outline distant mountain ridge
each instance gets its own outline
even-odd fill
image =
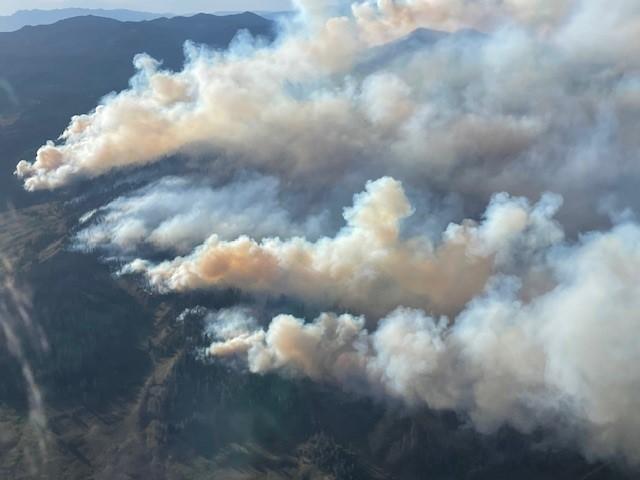
[[[91,15],[67,18],[49,25],[29,26],[14,32],[0,32],[0,68],[8,80],[19,72],[20,63],[30,64],[34,59],[51,62],[84,54],[97,58],[116,58],[124,60],[129,68],[133,55],[145,52],[164,62],[165,66],[175,69],[181,67],[183,60],[183,43],[187,40],[217,48],[226,47],[239,30],[249,30],[253,35],[271,37],[274,33],[272,21],[249,12],[239,14],[220,16],[205,14],[197,14],[189,17],[177,16],[169,18],[163,17],[141,22],[135,21],[121,21],[106,17]]]
[[[275,20],[292,17],[296,15],[295,11],[288,10],[274,11],[252,10],[252,12],[264,18]],[[234,11],[218,11],[214,13],[217,15],[234,15],[239,14],[244,12],[242,10]]]
[[[142,21],[151,20],[163,17],[171,17],[176,15],[165,13],[155,13],[122,9],[100,9],[78,8],[65,8],[61,9],[45,10],[42,9],[20,10],[11,15],[5,16],[0,16],[0,32],[10,32],[18,30],[26,26],[48,25],[70,18],[89,15],[107,18],[122,21]]]

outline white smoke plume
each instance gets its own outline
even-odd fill
[[[162,250],[168,250],[186,253],[205,240],[214,230],[221,239],[230,240],[244,234],[250,234],[259,239],[271,236],[288,237],[298,235],[317,238],[324,227],[325,220],[322,214],[308,217],[299,224],[292,219],[288,211],[284,210],[278,197],[280,192],[278,180],[272,177],[254,177],[229,183],[216,188],[200,181],[179,177],[166,177],[131,194],[116,199],[96,211],[91,212],[81,222],[84,227],[76,236],[75,243],[76,247],[83,250],[103,250],[121,255],[134,253],[146,245]]]
[[[383,398],[397,398],[410,405],[467,412],[479,430],[489,432],[506,423],[525,431],[556,424],[575,432],[585,453],[593,458],[619,457],[637,465],[640,461],[640,421],[636,413],[640,407],[640,372],[634,367],[640,360],[637,340],[640,333],[640,226],[626,223],[607,233],[595,233],[584,237],[578,245],[551,252],[546,261],[555,282],[551,289],[527,302],[521,301],[520,280],[512,277],[495,278],[490,287],[467,305],[464,311],[451,320],[429,316],[425,311],[400,308],[382,319],[373,331],[368,331],[363,316],[323,314],[311,323],[284,314],[274,318],[266,331],[250,327],[257,322],[251,319],[239,320],[243,312],[223,312],[217,320],[216,340],[207,351],[214,357],[237,356],[245,358],[252,373],[276,372],[305,376]]]
[[[537,252],[563,238],[563,232],[553,219],[561,200],[553,195],[545,195],[538,204],[531,206],[525,198],[514,198],[501,194],[494,197],[481,224],[467,221],[461,225],[451,224],[442,235],[442,239],[436,246],[425,236],[404,238],[401,234],[402,221],[412,214],[412,208],[399,181],[386,177],[367,184],[366,191],[354,197],[354,206],[344,210],[346,226],[333,237],[324,237],[313,243],[298,236],[285,241],[279,238],[266,238],[259,242],[244,235],[228,242],[215,233],[191,254],[155,265],[143,260],[135,260],[123,269],[125,273],[144,273],[152,286],[161,291],[235,287],[249,292],[295,296],[315,304],[328,306],[337,305],[359,311],[385,313],[400,305],[450,313],[464,306],[468,300],[483,289],[487,280],[496,269],[509,268],[519,258],[535,258]]]
[[[129,90],[107,97],[94,112],[74,117],[58,143],[42,146],[34,163],[21,162],[16,169],[28,190],[62,187],[78,177],[96,177],[112,169],[150,163],[179,152],[204,149],[240,167],[256,167],[313,189],[357,175],[359,182],[388,174],[410,184],[445,189],[475,201],[486,201],[497,190],[535,198],[548,189],[564,195],[568,214],[575,225],[594,227],[594,211],[603,196],[610,195],[623,206],[639,206],[632,186],[640,177],[638,154],[640,144],[634,128],[640,119],[637,35],[640,31],[640,4],[634,0],[607,1],[603,0],[487,0],[469,1],[419,0],[383,2],[298,2],[304,21],[289,29],[272,47],[241,40],[228,52],[210,52],[190,46],[185,70],[175,73],[164,71],[156,61],[144,55],[136,58],[138,72]],[[393,41],[421,26],[451,30],[454,34],[427,42]],[[484,35],[455,32],[463,26],[486,30]]]

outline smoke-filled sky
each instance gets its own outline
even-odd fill
[[[640,2],[634,0],[415,0],[345,1],[297,0],[298,18],[283,26],[273,45],[241,34],[225,53],[187,45],[185,69],[176,73],[163,70],[159,62],[143,54],[134,59],[138,71],[128,90],[105,97],[95,110],[74,117],[59,139],[42,144],[36,158],[18,163],[16,172],[28,190],[53,190],[84,180],[107,190],[112,171],[149,175],[149,184],[115,199],[82,217],[74,247],[98,251],[119,265],[119,275],[136,275],[157,294],[235,288],[255,297],[289,298],[321,313],[315,320],[283,315],[273,317],[243,307],[209,314],[210,357],[242,359],[252,372],[304,376],[386,401],[461,412],[483,433],[508,424],[527,432],[540,426],[574,441],[586,456],[640,464],[640,370],[632,367],[640,363],[640,198],[636,192],[640,176]],[[181,173],[160,179],[158,166],[169,162]]]
[[[22,9],[43,9],[78,8],[126,9],[152,12],[169,13],[183,13],[250,10],[254,11],[277,10],[287,10],[291,8],[291,2],[287,0],[3,0],[0,4],[0,15],[6,15]]]

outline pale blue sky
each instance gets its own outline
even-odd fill
[[[0,15],[10,14],[19,9],[31,9],[35,8],[48,9],[72,7],[93,8],[125,8],[133,10],[138,10],[156,12],[186,13],[199,12],[209,12],[227,10],[285,10],[290,8],[290,0],[0,0]]]

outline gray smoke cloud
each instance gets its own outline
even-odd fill
[[[208,238],[213,230],[222,239],[233,239],[244,234],[250,234],[260,239],[271,236],[289,237],[296,235],[318,237],[325,228],[326,219],[322,214],[310,215],[297,224],[291,217],[289,212],[282,207],[279,197],[280,191],[278,180],[272,177],[254,176],[250,178],[215,187],[194,179],[175,177],[164,178],[133,193],[116,199],[100,209],[90,212],[80,220],[83,227],[75,237],[75,247],[84,250],[101,250],[119,255],[132,254],[145,246],[182,253],[188,252]]]

